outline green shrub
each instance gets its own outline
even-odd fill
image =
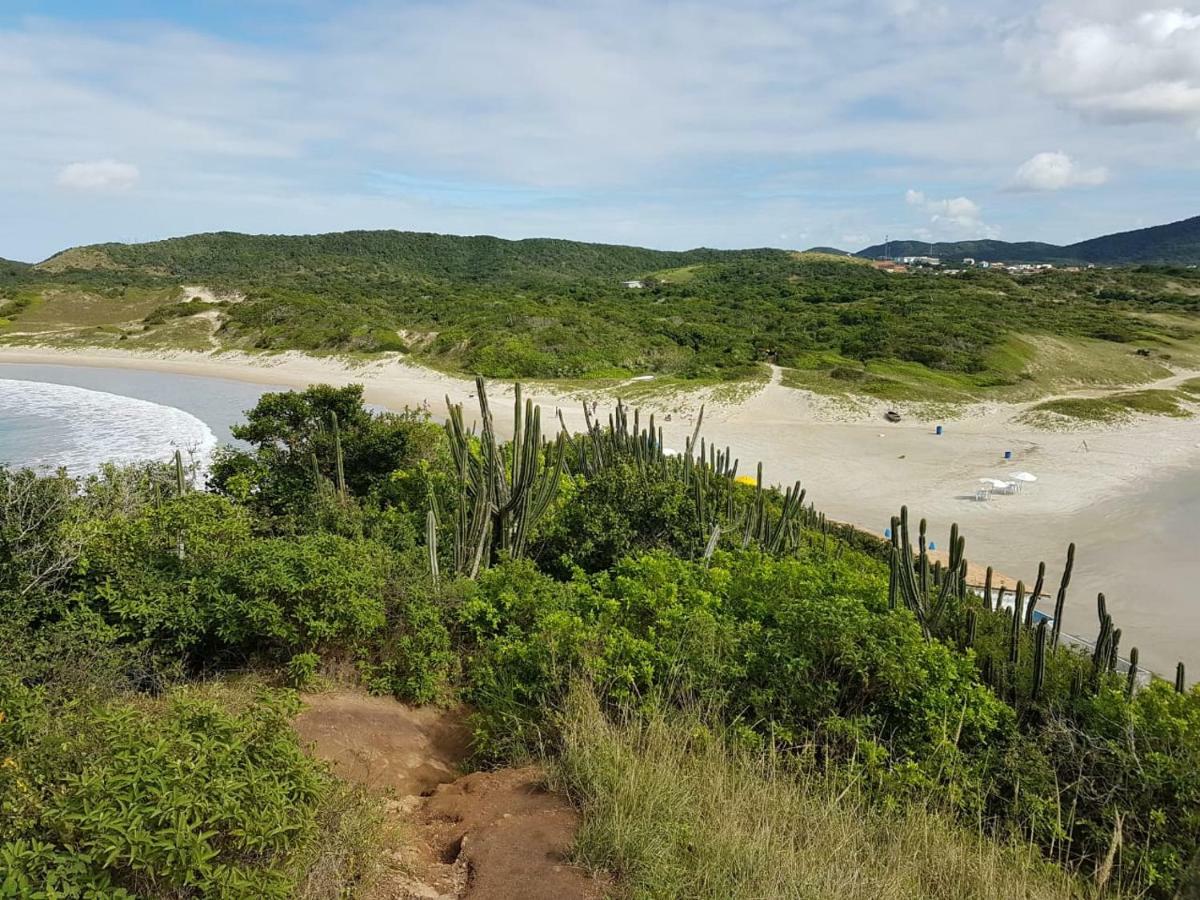
[[[377,544],[324,534],[253,540],[237,551],[219,570],[217,589],[211,597],[214,633],[224,645],[235,648],[276,650],[286,654],[324,648],[348,647],[377,633],[385,623],[385,598],[389,563],[386,552]]]
[[[453,649],[444,611],[445,596],[432,596],[422,586],[403,587],[388,611],[386,626],[371,646],[362,650],[365,680],[372,692],[392,694],[404,702],[424,704],[444,699],[450,692],[450,680],[456,669],[457,656]]]
[[[318,831],[318,809],[330,786],[326,776],[301,750],[289,721],[296,708],[294,699],[262,699],[240,712],[229,712],[211,700],[184,692],[163,705],[112,703],[93,714],[74,714],[39,741],[28,743],[0,767],[0,892],[5,896],[109,897],[193,895],[236,898],[292,896],[291,856],[306,847]],[[11,690],[0,694],[0,709],[13,704]]]

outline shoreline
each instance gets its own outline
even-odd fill
[[[955,521],[966,538],[967,558],[1031,585],[1039,560],[1047,561],[1047,584],[1057,584],[1068,542],[1078,543],[1078,558],[1064,628],[1087,635],[1094,629],[1094,592],[1103,589],[1130,646],[1138,644],[1148,665],[1169,672],[1177,659],[1200,666],[1200,611],[1170,579],[1187,577],[1187,553],[1166,557],[1178,572],[1136,572],[1137,549],[1152,549],[1152,542],[1188,541],[1186,535],[1156,531],[1158,505],[1171,502],[1200,470],[1200,418],[1142,417],[1128,423],[1051,432],[1014,421],[1026,405],[996,403],[964,411],[935,436],[931,423],[832,416],[825,398],[781,385],[777,369],[772,378],[737,400],[716,400],[710,390],[646,398],[635,405],[662,418],[666,446],[680,448],[692,430],[700,402],[707,402],[702,433],[710,444],[732,448],[746,473],[761,459],[767,483],[803,482],[811,502],[828,516],[879,536],[904,503],[915,520],[928,519],[930,536],[939,547]],[[463,404],[470,421],[475,382],[408,363],[397,356],[361,363],[290,352],[271,356],[180,351],[153,355],[106,349],[72,350],[2,347],[0,362],[172,373],[297,389],[314,383],[363,384],[366,401],[389,408],[422,407],[439,419],[445,416],[445,398]],[[604,408],[620,393],[609,387],[592,392],[575,386],[561,393],[540,383],[524,390],[548,415],[560,408],[569,429],[583,429],[581,397],[594,397]],[[973,490],[981,477],[1006,477],[1021,470],[1035,473],[1039,480],[1019,493],[976,502]],[[498,429],[512,428],[512,385],[488,382]]]

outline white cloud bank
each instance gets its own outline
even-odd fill
[[[56,183],[61,187],[82,191],[124,191],[133,188],[140,179],[140,170],[134,165],[109,159],[103,160],[71,163],[62,168],[57,176]]]
[[[1084,168],[1068,155],[1062,152],[1040,152],[1019,166],[1008,190],[1037,192],[1062,190],[1067,188],[1095,186],[1107,183],[1109,176],[1108,171],[1104,167]]]
[[[1044,93],[1094,119],[1120,123],[1152,121],[1200,122],[1200,11],[1192,12],[1180,7],[1147,8],[1146,0],[1086,0],[1059,0],[1043,10],[1032,33],[1015,40],[1009,45],[1024,61],[1027,73]],[[1196,7],[1194,0],[1185,5]]]

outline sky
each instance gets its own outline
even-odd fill
[[[149,240],[204,231],[299,233],[381,228],[520,237],[547,236],[669,248],[833,245],[853,251],[885,239],[954,240],[986,237],[1061,243],[1200,215],[1200,0],[597,0],[190,0],[0,0],[0,256],[32,261],[81,243]]]

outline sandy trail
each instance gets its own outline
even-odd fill
[[[907,418],[897,425],[882,420],[882,404],[850,418],[835,415],[826,399],[782,385],[778,368],[756,393],[737,402],[708,406],[703,432],[708,441],[732,448],[746,473],[761,459],[768,483],[802,481],[818,510],[878,534],[905,502],[914,517],[927,517],[934,541],[940,543],[954,521],[964,530],[969,558],[1031,583],[1039,560],[1047,560],[1051,585],[1056,583],[1067,544],[1074,539],[1080,549],[1066,627],[1087,635],[1094,630],[1094,592],[1105,589],[1117,619],[1149,665],[1168,672],[1177,658],[1200,668],[1200,606],[1189,599],[1200,572],[1200,557],[1183,537],[1154,530],[1164,503],[1177,502],[1180,485],[1200,484],[1200,418],[1145,417],[1119,425],[1099,425],[1068,432],[1044,430],[1016,421],[1027,405],[990,403],[970,409],[935,435],[933,423]],[[367,400],[390,408],[424,407],[440,418],[447,398],[474,409],[475,383],[390,358],[357,365],[292,353],[266,357],[236,353],[208,354],[182,352],[152,356],[112,350],[66,351],[0,348],[0,362],[128,368],[196,375],[300,388],[313,383],[363,383]],[[700,396],[670,396],[640,404],[645,412],[672,413],[672,421],[663,423],[666,446],[680,448],[691,431]],[[980,477],[1005,478],[1024,469],[1040,479],[1021,493],[977,503],[974,493]],[[560,406],[571,429],[583,427],[579,390],[567,397],[539,386],[528,393],[550,413]],[[512,427],[511,385],[488,385],[497,427]],[[1154,570],[1139,570],[1138,562],[1160,549]],[[1169,387],[1190,376],[1176,375],[1154,386]],[[602,409],[609,405],[610,391],[595,395]]]

